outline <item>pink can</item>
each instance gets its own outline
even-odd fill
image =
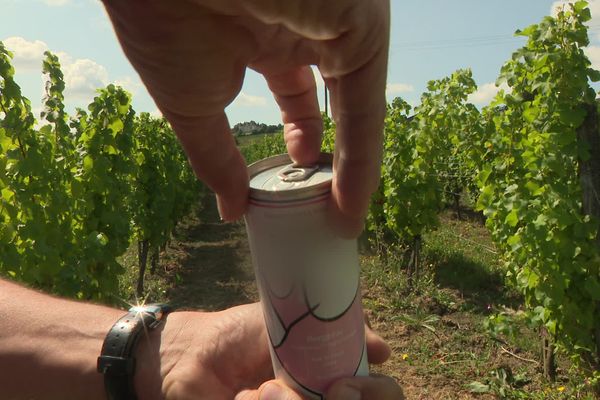
[[[361,300],[357,241],[337,238],[328,227],[326,214],[332,179],[332,155],[322,153],[319,162],[312,166],[299,166],[292,163],[288,155],[271,157],[253,164],[249,167],[250,181],[250,204],[246,217],[246,226],[269,339],[270,350],[275,375],[308,399],[324,399],[326,391],[333,382],[343,377],[366,376],[368,371],[363,310]]]

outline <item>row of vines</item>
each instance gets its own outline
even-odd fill
[[[0,273],[51,292],[77,298],[115,302],[118,291],[118,277],[125,271],[119,260],[133,241],[138,243],[140,266],[137,294],[143,293],[143,276],[149,254],[154,263],[158,262],[159,248],[165,245],[177,221],[186,215],[199,193],[197,182],[173,133],[166,122],[144,113],[137,116],[132,108],[130,95],[122,89],[112,85],[100,90],[86,110],[78,109],[75,116],[66,115],[63,94],[65,86],[58,58],[47,51],[42,65],[46,83],[44,103],[40,122],[34,117],[29,100],[24,97],[15,81],[10,52],[0,43]]]
[[[487,226],[503,257],[509,282],[523,294],[529,311],[529,318],[549,341],[544,361],[547,375],[552,378],[551,364],[554,342],[572,358],[596,383],[600,377],[600,140],[598,104],[592,83],[600,80],[600,72],[594,70],[584,52],[589,43],[586,24],[592,17],[585,1],[567,5],[556,15],[516,33],[527,38],[527,44],[516,52],[501,70],[498,85],[505,83],[509,89],[500,91],[491,104],[481,110],[469,102],[469,96],[478,89],[469,70],[460,70],[446,78],[430,82],[417,108],[398,98],[389,105],[385,125],[385,145],[380,188],[374,195],[368,219],[368,229],[375,247],[384,248],[381,243],[402,243],[408,248],[405,265],[410,281],[419,275],[419,257],[423,232],[437,227],[439,211],[449,205],[457,207],[461,196],[470,197],[474,208],[483,213]],[[244,149],[248,158],[256,159],[286,151],[281,137],[270,136]],[[335,129],[333,122],[324,116],[324,150],[331,151]]]

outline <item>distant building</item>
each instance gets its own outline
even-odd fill
[[[249,121],[236,124],[232,129],[232,133],[237,136],[244,136],[258,134],[283,132],[283,125],[267,125],[263,123],[258,123],[254,121]]]

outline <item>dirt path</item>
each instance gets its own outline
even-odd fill
[[[175,285],[167,294],[172,305],[180,309],[200,309],[210,311],[221,310],[236,305],[257,301],[258,297],[254,281],[249,250],[245,236],[244,226],[240,223],[225,224],[220,221],[213,196],[206,196],[202,209],[198,213],[182,223],[170,248],[166,263],[176,266]]]

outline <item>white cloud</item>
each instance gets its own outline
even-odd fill
[[[71,3],[71,0],[42,0],[43,3],[49,6],[55,7],[59,7],[67,5]]]
[[[154,117],[160,118],[164,116],[163,115],[161,111],[157,108],[155,110],[150,112],[150,115]]]
[[[479,105],[485,105],[489,104],[500,90],[502,89],[508,92],[510,89],[506,83],[502,83],[499,88],[496,84],[492,82],[493,83],[487,83],[479,86],[476,92],[472,93],[468,98],[468,101],[474,104]]]
[[[389,96],[405,93],[409,93],[414,91],[414,86],[409,84],[403,83],[388,83],[386,87],[386,95]]]
[[[40,115],[43,110],[43,107],[41,106],[37,107],[33,107],[31,111],[34,116],[36,119],[40,119]]]
[[[593,68],[597,70],[600,70],[600,46],[590,46],[586,48],[585,47],[584,51],[586,55],[589,59],[592,65],[592,69]]]
[[[106,86],[109,81],[109,76],[105,67],[90,59],[78,59],[65,52],[53,52],[58,56],[62,69],[66,86],[65,95],[68,99],[83,100],[88,101],[92,99],[96,89]],[[48,50],[48,46],[45,42],[38,40],[30,41],[22,37],[9,37],[3,41],[7,48],[14,53],[13,64],[17,73],[26,72],[36,72],[41,73],[43,56],[44,51]],[[128,76],[116,82],[132,92],[141,87],[141,82],[137,82]]]
[[[3,40],[4,45],[14,54],[13,65],[18,72],[25,71],[37,71],[41,70],[43,54],[48,49],[48,45],[44,42],[39,40],[29,41],[21,37],[13,36]]]
[[[267,105],[267,100],[265,97],[259,96],[250,95],[243,92],[240,92],[238,96],[232,104],[243,107],[263,107]]]
[[[66,87],[65,96],[69,98],[76,98],[84,100],[90,100],[94,97],[96,89],[106,86],[109,82],[108,77],[108,73],[105,67],[89,59],[76,59],[74,60],[67,55],[67,57],[60,57]],[[70,61],[64,62],[65,58]]]
[[[114,84],[122,87],[133,95],[136,95],[140,90],[144,88],[144,86],[140,79],[137,76],[134,78],[130,76],[126,76],[121,78],[114,81]]]

